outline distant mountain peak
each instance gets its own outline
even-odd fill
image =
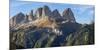
[[[17,25],[17,24],[21,24],[23,22],[25,15],[21,12],[19,12],[19,13],[10,19],[10,25],[13,27]]]
[[[61,16],[57,9],[55,9],[52,13],[53,18],[60,18]]]
[[[65,9],[62,14],[62,15],[67,21],[72,22],[76,22],[74,15],[74,14],[71,9],[72,8],[67,8],[69,9]]]
[[[43,7],[42,13],[42,17],[45,16],[51,16],[51,11],[49,7],[45,5]]]
[[[19,12],[17,15],[24,15],[24,13],[23,12]],[[15,15],[15,16],[17,16]]]

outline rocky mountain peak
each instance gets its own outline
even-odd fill
[[[42,12],[43,8],[41,7],[37,9],[35,13],[35,16],[38,18],[42,16]]]
[[[21,12],[19,13],[10,19],[10,24],[11,26],[15,26],[17,24],[21,24],[23,21],[25,17],[25,15]]]
[[[63,18],[62,20],[62,17],[57,9],[56,9],[52,12],[52,16],[50,16],[54,19],[55,19],[56,22],[62,22]]]
[[[28,17],[28,20],[31,21],[34,19],[33,12],[33,10],[31,10]]]
[[[57,9],[55,9],[52,13],[55,19],[55,17],[56,17],[60,18],[58,17],[62,17],[61,16]]]
[[[76,22],[74,15],[71,9],[72,8],[67,8],[69,9],[65,9],[62,14],[62,15],[67,21],[72,22]]]
[[[47,16],[51,16],[51,11],[48,6],[45,5],[43,8],[42,13],[42,17]]]

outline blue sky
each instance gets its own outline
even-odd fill
[[[43,3],[37,2],[32,2],[18,1],[10,0],[10,17],[14,16],[15,15],[20,12],[23,12],[25,14],[29,13],[31,9],[32,10],[35,12],[37,8],[42,7],[45,5],[49,6],[49,7],[51,10],[52,11],[55,9],[59,9],[57,10],[61,13],[65,10],[63,9],[70,8],[71,8],[74,14],[75,18],[78,23],[83,23],[81,24],[87,23],[91,23],[89,22],[94,21],[95,14],[94,16],[95,12],[93,11],[95,10],[94,5],[84,5],[72,4],[68,4],[54,3],[45,3],[41,2]]]

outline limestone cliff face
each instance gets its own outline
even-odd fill
[[[32,9],[30,13],[29,12],[28,20],[30,21],[34,20],[33,11]]]
[[[25,23],[30,22],[34,20],[33,11],[32,9],[30,12],[30,13],[25,15],[24,21]]]
[[[60,23],[65,23],[69,22],[74,23],[76,22],[74,15],[74,14],[71,9],[72,8],[68,8],[63,11],[62,15],[60,15],[59,11],[56,9],[52,11],[51,11],[49,7],[45,5],[45,6],[38,8],[37,9],[34,14],[32,9],[29,13],[29,14],[24,15],[22,12],[21,14],[21,12],[16,15],[10,19],[10,26],[14,26],[13,27],[20,24],[24,24],[22,23],[27,24],[29,22],[34,22],[38,20],[39,19],[44,18],[48,18],[46,17],[50,18],[50,19]],[[43,22],[42,20],[41,22]],[[44,23],[44,25],[45,25],[45,24]]]
[[[52,13],[53,18],[60,18],[61,16],[57,9],[55,9]]]
[[[23,21],[25,17],[25,15],[21,12],[19,13],[10,19],[10,26],[14,26],[13,27],[17,25],[15,24],[19,24],[23,23]]]
[[[51,11],[49,7],[45,5],[43,8],[42,13],[42,17],[45,16],[49,16],[50,18],[51,14]]]
[[[41,7],[37,9],[35,13],[35,16],[38,18],[42,16],[42,12],[43,8],[41,8]]]
[[[71,9],[72,8],[67,8],[69,9],[65,9],[62,14],[63,17],[69,22],[76,22],[74,15]]]
[[[48,6],[45,5],[44,7],[41,7],[36,10],[35,15],[38,19],[40,17],[49,16],[50,18],[51,14],[51,11]]]

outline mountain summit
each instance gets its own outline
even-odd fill
[[[24,21],[25,15],[21,12],[19,13],[10,19],[10,26],[13,27],[17,25],[18,24],[20,24]]]
[[[25,15],[22,13],[21,12],[16,15],[10,19],[10,22],[11,26],[15,26],[22,23],[29,22],[33,21],[39,18],[46,17],[54,19],[57,23],[58,21],[63,23],[68,22],[70,22],[75,23],[76,21],[74,15],[74,14],[71,9],[72,8],[68,8],[63,11],[62,15],[60,15],[59,11],[56,9],[52,11],[51,11],[49,7],[45,5],[45,6],[38,8],[37,9],[35,13],[33,15],[33,11],[32,9],[28,15],[27,14]]]
[[[45,5],[43,8],[42,12],[42,16],[49,16],[50,18],[51,14],[51,11],[49,7]]]
[[[62,14],[62,15],[67,21],[72,22],[76,22],[74,15],[71,9],[72,8],[67,8],[69,9],[65,9]]]

